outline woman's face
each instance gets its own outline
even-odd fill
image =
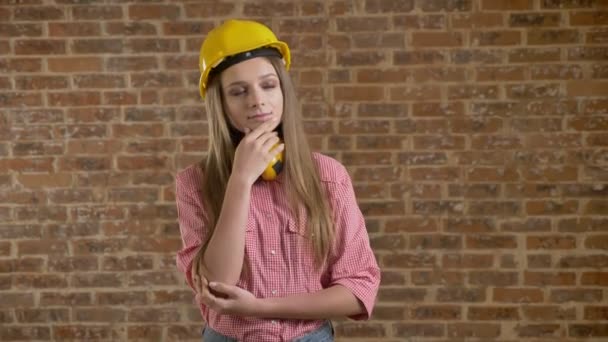
[[[278,76],[270,61],[263,57],[257,57],[236,64],[223,71],[220,76],[221,87],[224,99],[224,108],[232,125],[241,132],[245,132],[245,128],[254,129],[265,121],[277,118],[277,123],[273,130],[279,124],[283,113],[283,95]]]

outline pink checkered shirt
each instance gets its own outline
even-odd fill
[[[380,271],[371,248],[363,217],[358,207],[350,178],[344,167],[334,159],[315,153],[314,158],[317,164],[322,182],[328,192],[336,223],[336,241],[326,269],[315,271],[313,254],[306,248],[303,229],[289,212],[281,175],[274,182],[258,181],[252,186],[250,209],[246,232],[245,261],[250,272],[244,272],[236,285],[249,291],[258,298],[283,297],[295,294],[311,293],[339,284],[349,289],[364,305],[366,313],[349,318],[360,320],[369,318],[373,308],[380,280]],[[179,269],[185,274],[188,283],[192,288],[191,269],[192,261],[208,229],[203,223],[204,209],[202,201],[201,179],[203,171],[195,164],[179,172],[176,178],[176,198],[179,224],[184,247],[177,254],[176,262]],[[250,318],[219,314],[200,304],[202,316],[209,326],[217,332],[241,341],[288,341],[303,335],[318,328],[323,324],[323,320],[266,319]]]

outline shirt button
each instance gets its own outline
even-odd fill
[[[271,322],[273,325],[277,325],[277,321],[276,320],[272,320]]]
[[[277,290],[272,290],[272,294],[275,295],[277,294]]]
[[[271,250],[271,254],[274,255],[276,254],[276,251],[275,250]]]

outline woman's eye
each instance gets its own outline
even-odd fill
[[[238,89],[234,90],[231,90],[230,93],[231,96],[239,96],[245,93],[245,90],[243,89]]]
[[[261,87],[264,89],[272,89],[276,87],[276,85],[274,84],[265,84]]]

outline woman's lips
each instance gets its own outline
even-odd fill
[[[270,113],[259,113],[261,114],[256,114],[248,117],[249,120],[253,120],[255,121],[262,122],[270,120],[272,118],[272,114]]]

